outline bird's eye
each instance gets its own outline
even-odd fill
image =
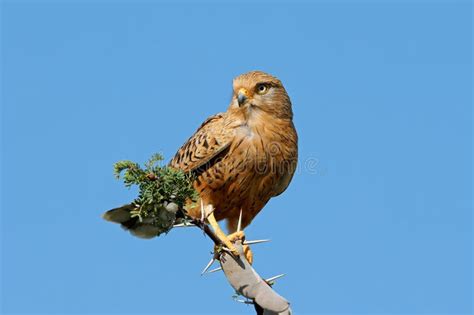
[[[256,90],[257,94],[258,94],[262,95],[267,93],[269,89],[269,86],[266,84],[259,84],[256,86]]]

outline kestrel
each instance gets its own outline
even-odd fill
[[[235,232],[241,215],[241,228],[247,227],[271,198],[280,195],[288,187],[296,168],[298,152],[297,147],[297,135],[293,122],[293,115],[291,101],[280,80],[273,76],[260,71],[252,71],[236,77],[233,81],[233,93],[231,102],[226,112],[217,114],[208,118],[178,151],[170,163],[171,167],[195,174],[194,186],[199,194],[200,200],[196,203],[188,203],[187,214],[195,218],[202,218],[201,205],[208,209],[212,207],[213,211],[208,215],[207,219],[226,246],[235,251],[233,245],[215,222],[226,218],[229,232]],[[121,222],[124,225],[133,230],[135,226]],[[142,237],[155,237],[142,233]]]

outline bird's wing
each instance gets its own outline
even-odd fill
[[[225,125],[225,114],[220,113],[208,118],[178,151],[170,163],[170,166],[176,168],[181,169],[187,172],[191,172],[203,170],[214,164],[218,157],[222,155],[229,147],[233,138],[233,133]]]

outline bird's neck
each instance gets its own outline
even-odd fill
[[[229,117],[233,117],[230,123],[236,130],[248,136],[262,135],[262,131],[266,130],[267,136],[275,135],[286,130],[289,125],[293,126],[291,119],[277,117],[271,113],[266,112],[256,107],[249,106],[244,108],[232,109]]]

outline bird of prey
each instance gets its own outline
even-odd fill
[[[229,232],[236,232],[240,217],[241,228],[247,227],[271,198],[280,195],[288,186],[296,169],[297,159],[297,135],[293,122],[292,104],[288,95],[280,80],[269,74],[259,71],[252,71],[236,77],[233,81],[233,93],[230,105],[226,112],[209,117],[185,143],[178,151],[170,163],[171,167],[196,174],[193,186],[198,192],[200,199],[197,203],[190,203],[186,210],[191,217],[203,218],[202,208],[213,209],[205,216],[217,235],[230,250],[236,251],[230,240],[219,227],[217,221],[226,219]],[[132,231],[145,223],[136,222],[127,224],[126,216],[119,218],[122,224]],[[153,237],[153,229],[141,229],[140,237]],[[119,221],[109,217],[113,221]]]

